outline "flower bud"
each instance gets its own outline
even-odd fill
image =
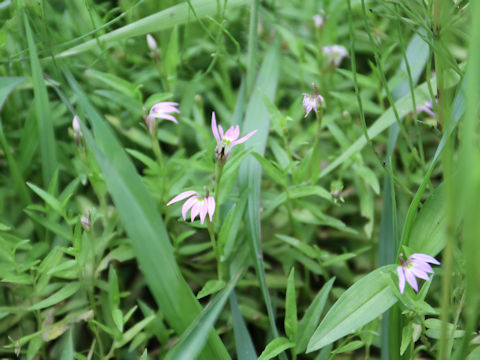
[[[147,34],[146,37],[147,44],[149,48],[152,53],[157,53],[158,51],[158,47],[156,41],[152,35],[151,34]]]
[[[74,133],[75,141],[78,143],[83,137],[83,135],[80,124],[80,120],[78,116],[79,115],[75,115],[72,121],[72,126]]]

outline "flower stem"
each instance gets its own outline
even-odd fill
[[[210,238],[214,252],[217,262],[217,272],[218,280],[222,280],[224,279],[225,267],[225,263],[221,260],[222,255],[221,255],[219,250],[220,250],[215,237],[214,223],[210,222],[207,218],[207,226]]]

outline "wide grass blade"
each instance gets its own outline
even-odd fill
[[[100,42],[107,47],[112,46],[115,42],[138,36],[171,28],[175,26],[185,24],[189,21],[215,15],[218,9],[218,2],[209,0],[198,0],[196,1],[191,1],[192,7],[195,9],[196,19],[193,15],[187,2],[184,2],[129,24],[120,28],[71,48],[60,53],[56,57],[65,57],[70,56],[96,48]],[[231,0],[226,3],[229,9],[248,3],[248,0]]]
[[[186,359],[196,359],[199,352],[201,351],[207,340],[209,331],[214,325],[232,291],[241,275],[239,272],[229,283],[226,288],[213,299],[205,308],[202,312],[182,335],[179,341],[174,348],[169,351],[165,359],[167,360]]]
[[[52,122],[52,115],[47,90],[44,79],[42,75],[42,70],[38,56],[35,42],[27,15],[24,12],[23,16],[30,57],[30,62],[34,92],[34,98],[35,114],[37,122],[37,128],[40,144],[40,153],[42,161],[42,166],[43,184],[45,188],[49,185],[51,179],[57,167],[57,162],[54,130]]]
[[[387,279],[394,270],[394,266],[388,265],[373,271],[352,285],[348,290],[343,293],[327,314],[318,327],[308,343],[307,352],[311,352],[319,349],[351,333],[365,325],[383,313],[398,301],[396,296]]]
[[[260,234],[260,204],[261,166],[252,156],[243,162],[240,168],[239,175],[240,193],[248,188],[248,201],[245,219],[247,236],[252,254],[251,257],[256,271],[260,286],[266,305],[272,332],[275,337],[279,336],[275,322],[275,318],[265,277],[262,248]],[[243,133],[247,133],[254,130],[259,130],[250,140],[254,151],[262,155],[264,154],[269,130],[270,120],[270,116],[267,109],[262,100],[261,93],[263,92],[268,98],[273,99],[279,75],[280,60],[279,49],[279,44],[276,40],[269,50],[263,63],[258,76],[255,88],[249,101],[242,128]]]
[[[94,140],[89,130],[82,125],[84,134],[89,148],[93,152],[102,171],[109,191],[134,249],[138,263],[144,275],[147,284],[161,310],[171,327],[180,335],[187,329],[195,318],[201,312],[201,307],[179,270],[165,227],[155,204],[121,145],[96,110],[90,103],[74,78],[70,74],[66,73],[67,78],[77,97],[79,103],[86,115],[93,129]],[[209,337],[208,345],[202,353],[204,359],[220,359],[229,358],[227,351],[216,334],[211,330]]]
[[[235,292],[232,292],[230,296],[230,308],[231,308],[233,324],[235,340],[235,344],[238,360],[257,360],[257,355],[251,338],[246,325],[239,308]]]

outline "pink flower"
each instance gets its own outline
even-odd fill
[[[415,253],[410,256],[406,261],[402,260],[402,254],[400,259],[401,265],[397,267],[397,271],[399,279],[399,288],[402,295],[405,289],[405,278],[407,281],[416,292],[418,292],[418,286],[417,282],[416,277],[426,280],[430,280],[429,279],[428,273],[432,273],[434,272],[432,268],[429,263],[440,265],[440,262],[434,258],[428,255],[420,253]]]
[[[212,112],[212,120],[211,124],[212,128],[212,132],[217,142],[216,153],[217,159],[220,158],[224,162],[227,160],[234,146],[242,143],[249,139],[251,136],[257,132],[257,130],[252,131],[243,137],[239,139],[240,131],[239,126],[231,126],[225,133],[221,125],[217,126],[215,114],[216,113]]]
[[[152,107],[148,116],[148,118],[158,118],[168,120],[178,124],[178,121],[175,119],[176,118],[168,113],[180,113],[180,111],[175,107],[179,104],[175,102],[161,102],[156,104]]]
[[[306,112],[305,119],[309,114],[311,110],[314,110],[316,114],[317,113],[319,108],[324,102],[324,98],[320,95],[317,93],[316,95],[312,95],[307,93],[302,93],[303,97],[303,100],[302,105],[304,109]]]
[[[167,203],[167,206],[177,202],[189,198],[185,202],[182,208],[182,217],[186,222],[186,216],[187,212],[191,209],[191,222],[193,222],[198,214],[200,217],[200,221],[203,225],[207,212],[211,221],[213,221],[213,217],[215,210],[216,205],[215,200],[213,196],[209,196],[208,191],[205,197],[201,198],[199,193],[192,190],[181,193],[172,199]]]
[[[322,52],[326,54],[328,58],[328,62],[329,66],[334,67],[338,67],[342,61],[344,59],[343,58],[347,56],[347,53],[346,48],[340,45],[332,45],[330,46],[326,46],[322,48]]]
[[[433,104],[432,100],[427,100],[423,105],[417,106],[416,110],[418,114],[422,113],[423,112],[430,116],[430,117],[435,118],[435,114],[433,111]]]

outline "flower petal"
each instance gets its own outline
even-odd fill
[[[167,114],[162,114],[158,115],[151,115],[154,117],[171,121],[177,124],[178,124],[178,122],[176,118],[171,115]]]
[[[212,117],[211,124],[212,132],[218,144],[221,141],[219,135],[217,127],[216,119],[215,114],[215,112],[212,112]]]
[[[215,210],[216,205],[215,200],[213,196],[210,196],[207,198],[208,202],[208,212],[211,223],[213,221],[213,217]]]
[[[201,224],[203,224],[206,216],[207,215],[208,207],[208,203],[207,199],[204,199],[202,203],[200,205],[200,220]]]
[[[417,260],[413,260],[412,262],[415,266],[415,267],[424,272],[428,273],[432,273],[434,272],[431,266],[427,263],[423,261]]]
[[[182,208],[182,216],[185,221],[186,221],[186,215],[188,211],[193,205],[197,200],[199,196],[195,195],[188,199],[184,204]]]
[[[414,266],[409,270],[413,273],[413,275],[417,277],[429,281],[427,280],[431,280],[430,279],[427,273]]]
[[[187,191],[183,192],[176,196],[167,203],[167,207],[168,206],[176,202],[180,201],[189,197],[195,194],[199,194],[195,191],[191,190],[189,191]]]
[[[234,146],[242,143],[248,140],[251,136],[255,134],[258,130],[255,130],[253,131],[241,138],[232,142],[232,146]]]
[[[233,126],[231,127],[225,132],[224,137],[224,138],[228,139],[232,141],[236,139],[234,137],[235,131]]]
[[[399,285],[400,293],[402,294],[404,293],[405,285],[405,277],[404,272],[402,266],[398,266],[397,268],[397,272],[399,280]]]
[[[404,270],[405,276],[407,281],[416,292],[418,292],[418,285],[415,277],[412,271],[408,268]]]
[[[220,134],[220,138],[223,139],[224,137],[224,131],[222,126],[220,125],[218,125],[218,129]]]
[[[201,205],[199,200],[197,198],[196,201],[192,207],[191,212],[191,222],[193,222],[198,214],[199,214]]]
[[[424,262],[440,265],[440,262],[438,261],[434,258],[433,257],[426,254],[420,253],[413,253],[409,258],[409,259],[420,260],[424,261]]]

